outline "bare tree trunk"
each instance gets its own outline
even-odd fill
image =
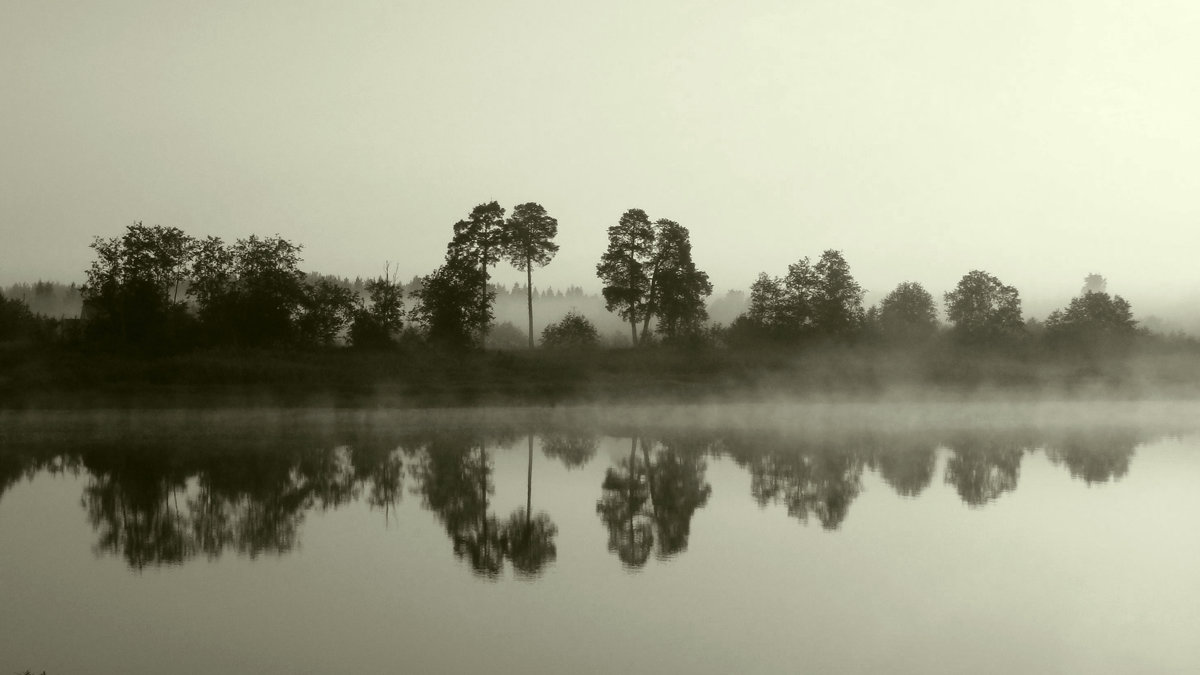
[[[658,268],[657,262],[651,274],[651,282],[647,296],[646,307],[642,330],[642,341],[646,339],[648,329],[648,325],[654,308],[653,300],[656,287]]]
[[[632,344],[635,348],[638,344],[637,325],[636,318],[631,318],[630,322],[632,333]]]
[[[533,317],[532,288],[531,283],[531,272],[532,268],[531,259],[527,256],[526,260],[527,272],[527,289],[528,311],[528,323],[529,327],[528,340],[528,345],[531,350],[534,348],[534,343],[533,330],[534,332]]]
[[[488,279],[487,262],[488,250],[485,246],[483,250],[481,269],[482,269],[482,282],[480,304],[481,313],[480,318],[481,323],[479,328],[481,347],[485,347],[486,338],[488,330],[486,317],[487,313],[487,295]]]

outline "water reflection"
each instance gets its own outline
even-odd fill
[[[773,439],[765,445],[746,445],[742,438],[731,443],[731,453],[736,461],[746,467],[751,475],[751,493],[760,506],[775,503],[783,504],[790,515],[806,524],[812,516],[827,530],[837,529],[848,515],[850,505],[862,490],[861,477],[866,457],[852,446],[829,443],[790,443],[785,439]]]
[[[917,497],[932,483],[937,463],[937,446],[921,439],[903,440],[894,447],[871,453],[868,463],[899,496],[913,498]]]
[[[1086,484],[1101,483],[1118,480],[1126,475],[1136,447],[1142,440],[1137,433],[1128,429],[1117,428],[1078,432],[1062,437],[1046,448],[1046,452],[1051,461],[1067,467],[1072,477],[1083,480]]]
[[[776,433],[663,434],[636,430],[609,441],[624,444],[607,468],[593,462],[602,443],[599,432],[557,428],[491,431],[485,428],[405,429],[350,427],[241,430],[223,434],[181,428],[158,434],[124,433],[97,440],[88,435],[8,437],[0,453],[0,499],[13,484],[42,472],[75,474],[85,478],[80,503],[95,536],[93,550],[99,555],[117,555],[133,568],[178,564],[197,557],[284,555],[298,547],[306,514],[360,502],[382,513],[386,526],[407,489],[444,529],[451,551],[482,579],[499,579],[508,566],[517,577],[536,578],[556,562],[558,528],[550,514],[534,509],[535,445],[541,445],[542,456],[569,469],[604,470],[597,492],[577,496],[591,501],[607,536],[606,548],[628,569],[642,568],[652,556],[664,561],[687,551],[693,519],[714,492],[707,478],[708,458],[729,458],[750,475],[750,496],[762,507],[781,506],[797,521],[835,532],[845,523],[864,488],[864,472],[873,471],[901,498],[918,498],[933,484],[940,457],[944,456],[943,479],[966,505],[978,509],[1017,490],[1024,456],[1040,451],[1075,478],[1091,485],[1120,480],[1128,473],[1137,446],[1151,438],[1144,431],[1122,428],[1040,431],[1029,429],[870,432],[801,436]],[[494,513],[495,453],[525,450],[525,504],[504,516]]]
[[[501,573],[506,559],[512,563],[515,572],[534,577],[557,556],[554,541],[557,529],[546,513],[532,513],[532,485],[533,437],[529,436],[526,508],[515,511],[503,522],[489,511],[489,497],[495,492],[492,480],[493,467],[485,439],[479,435],[450,432],[433,437],[418,456],[413,469],[418,491],[423,496],[423,506],[435,514],[444,526],[452,542],[454,555],[467,560],[475,573],[486,578],[497,578]]]
[[[981,506],[1016,488],[1018,479],[1021,460],[1027,449],[1023,440],[1009,435],[975,434],[958,434],[948,442],[951,454],[945,467],[945,482],[953,486],[964,503],[974,507]]]
[[[635,436],[631,439],[629,457],[620,459],[617,466],[607,469],[602,486],[602,496],[596,508],[608,531],[608,550],[616,554],[623,564],[634,569],[643,566],[653,550],[661,560],[686,550],[692,517],[695,511],[704,506],[711,492],[711,487],[704,479],[706,467],[703,457],[706,446],[686,441],[668,439],[653,441]]]

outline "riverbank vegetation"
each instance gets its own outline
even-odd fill
[[[251,236],[229,244],[216,237],[195,238],[174,227],[130,225],[121,236],[92,242],[95,255],[78,293],[83,306],[78,320],[35,313],[25,298],[0,296],[0,403],[9,406],[85,405],[106,402],[158,405],[260,397],[283,403],[386,401],[401,405],[452,405],[486,403],[556,403],[665,397],[684,400],[786,396],[874,396],[928,390],[951,396],[980,391],[1097,396],[1195,395],[1200,386],[1200,343],[1188,336],[1155,334],[1137,325],[1129,301],[1108,293],[1103,276],[1090,275],[1076,298],[1043,319],[1023,316],[1019,291],[983,270],[969,270],[939,302],[918,283],[901,282],[877,304],[864,308],[864,294],[841,251],[797,259],[780,277],[763,272],[751,285],[744,309],[726,324],[712,322],[708,313],[712,284],[694,261],[687,227],[631,208],[609,230],[609,244],[596,265],[605,307],[628,326],[628,338],[601,335],[592,319],[577,311],[543,320],[540,335],[535,333],[533,271],[553,261],[557,223],[538,203],[520,204],[507,219],[505,209],[493,202],[479,205],[453,227],[443,265],[405,285],[389,264],[382,275],[352,285],[301,270],[301,246],[280,237]],[[493,310],[498,288],[489,282],[489,269],[504,260],[526,273],[526,331],[509,322],[496,325]],[[57,286],[40,282],[31,289],[43,304],[57,297]]]

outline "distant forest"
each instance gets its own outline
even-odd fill
[[[260,348],[350,347],[374,350],[429,345],[455,350],[542,348],[585,349],[647,345],[728,349],[798,349],[818,345],[883,345],[910,349],[939,344],[995,349],[1036,349],[1113,357],[1154,335],[1136,323],[1129,302],[1109,293],[1103,276],[1088,275],[1075,299],[1042,319],[1024,317],[1018,290],[983,270],[968,271],[939,301],[917,282],[901,282],[876,304],[865,308],[863,291],[841,251],[826,250],[814,259],[802,257],[775,276],[765,271],[751,282],[748,293],[733,291],[714,299],[708,277],[692,260],[690,234],[684,225],[630,208],[608,230],[608,248],[599,254],[596,275],[602,283],[601,295],[588,295],[579,287],[536,290],[534,271],[553,262],[558,223],[537,203],[518,204],[509,215],[496,201],[479,205],[451,228],[443,265],[404,283],[387,263],[378,276],[351,279],[302,271],[301,246],[278,236],[252,236],[229,243],[215,237],[196,238],[175,227],[134,223],[121,236],[93,240],[94,258],[81,285],[42,281],[5,287],[0,302],[0,341],[77,345],[128,352],[175,353],[209,347]],[[505,288],[492,283],[490,271],[503,262],[527,274],[527,283]]]

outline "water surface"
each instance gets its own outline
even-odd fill
[[[1200,537],[1200,438],[1176,407],[1154,414],[1068,414],[1061,410],[868,410],[834,406],[784,415],[710,409],[416,413],[373,411],[52,413],[5,416],[0,454],[0,659],[8,670],[56,673],[727,672],[1015,672],[1162,673],[1200,671]]]

